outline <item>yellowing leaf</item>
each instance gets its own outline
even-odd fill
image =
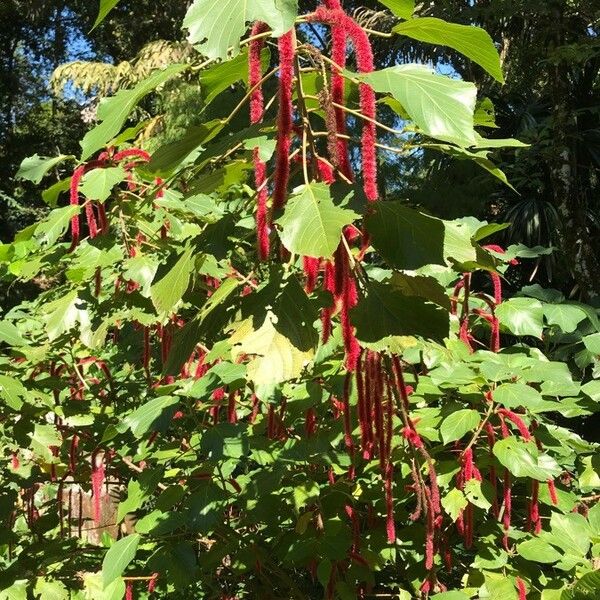
[[[252,357],[248,365],[247,373],[249,378],[257,385],[264,385],[280,383],[298,377],[314,355],[313,349],[304,351],[300,350],[293,345],[288,338],[278,332],[273,323],[275,316],[270,312],[259,330],[253,330],[251,318],[239,324],[236,331],[229,340],[232,346],[232,356],[234,360],[244,354]]]

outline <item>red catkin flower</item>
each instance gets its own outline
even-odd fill
[[[519,600],[526,600],[527,596],[527,593],[526,589],[525,584],[521,578],[517,576],[516,581],[517,586],[519,593]]]
[[[335,307],[335,297],[332,304],[332,305],[323,309],[321,313],[322,331],[322,340],[325,345],[329,339],[332,332],[332,318]],[[325,264],[325,272],[323,280],[323,287],[324,291],[327,291],[334,295],[335,289],[335,280],[334,267],[332,261],[327,261]]]
[[[541,520],[539,512],[539,482],[533,479],[532,484],[531,500],[530,501],[528,519],[528,529],[534,531],[537,535],[541,530]]]
[[[133,600],[133,583],[130,581],[128,581],[126,587],[125,600]]]
[[[553,479],[549,479],[548,481],[547,479],[547,484],[550,497],[553,504],[553,505],[558,506],[559,502],[556,489],[554,480]]]
[[[394,543],[396,539],[394,512],[393,501],[393,466],[390,461],[386,466],[385,475],[385,489],[386,511],[386,529],[388,542]]]
[[[508,535],[507,533],[511,526],[512,506],[511,474],[506,468],[504,474],[504,507],[503,524],[505,532],[503,543],[506,550],[508,551]]]
[[[267,179],[267,165],[259,157],[260,150],[256,147],[253,152],[255,173],[255,183],[257,190],[257,199],[256,203],[257,207],[256,217],[257,237],[257,248],[259,260],[263,261],[268,258],[270,251],[270,236],[268,202],[268,191],[266,183]]]
[[[119,162],[127,158],[136,158],[143,162],[149,162],[151,159],[151,155],[147,152],[141,149],[137,148],[130,148],[119,152],[114,155],[112,159],[115,162]],[[134,165],[127,165],[127,168],[132,168],[130,167]]]
[[[290,168],[289,156],[291,145],[291,136],[293,129],[293,113],[292,92],[294,75],[295,41],[295,31],[292,30],[280,37],[278,43],[280,57],[279,82],[279,108],[277,124],[277,138],[275,176],[273,196],[273,209],[281,209],[286,202]]]
[[[101,521],[101,506],[102,488],[104,483],[105,477],[104,450],[98,449],[91,455],[91,476],[93,507],[93,518],[96,525],[99,525]]]
[[[532,437],[528,427],[525,424],[521,418],[514,412],[503,408],[501,408],[496,412],[512,422],[518,429],[524,441],[531,441]]]
[[[70,202],[71,206],[79,206],[79,186],[86,170],[85,165],[81,165],[75,169],[71,178],[70,189]],[[70,251],[73,251],[78,245],[80,238],[80,222],[79,215],[75,215],[71,220],[71,230],[72,242]]]
[[[267,167],[266,163],[260,158],[260,151],[257,146],[253,151],[253,158],[255,174],[255,184],[257,191],[257,211],[256,216],[259,260],[267,260],[269,253],[269,234],[268,211]],[[250,120],[253,125],[262,121],[264,114],[264,101],[262,89],[259,85],[262,75],[261,53],[265,41],[261,38],[251,42],[249,50],[249,85],[252,90],[250,105]],[[262,22],[256,22],[252,29],[252,36],[261,34],[268,30],[268,26]]]
[[[228,397],[228,421],[230,424],[234,424],[238,422],[236,407],[236,398],[237,392],[231,392]]]
[[[252,89],[250,101],[250,120],[252,124],[258,123],[262,120],[264,113],[264,99],[262,89],[259,85],[262,78],[262,72],[261,53],[264,46],[264,38],[252,40],[249,46],[248,63],[248,86]],[[259,35],[268,31],[268,25],[263,22],[255,22],[251,31],[251,37]]]
[[[305,275],[306,279],[305,286],[305,291],[310,294],[314,291],[316,286],[320,265],[320,259],[306,256],[303,259],[303,268]]]
[[[331,97],[333,102],[340,106],[334,107],[335,114],[336,132],[342,135],[346,133],[346,116],[343,108],[345,97],[345,78],[337,68],[332,69]],[[333,62],[341,69],[345,68],[347,56],[347,37],[344,25],[332,25],[332,52],[331,57]],[[348,153],[348,145],[346,140],[342,138],[337,138],[336,164],[344,176],[351,180],[353,176]],[[341,3],[337,0],[326,0],[325,5],[326,9],[341,10],[342,8]]]
[[[310,437],[316,433],[317,418],[316,413],[314,407],[310,407],[306,412],[305,419],[305,431],[307,436]]]
[[[359,91],[361,111],[366,118],[363,125],[362,142],[362,167],[364,181],[363,185],[366,197],[370,201],[376,201],[379,196],[377,186],[376,128],[374,121],[376,117],[376,99],[374,91],[371,86],[365,83],[359,83]],[[329,24],[333,30],[341,29],[352,42],[355,50],[356,61],[359,72],[364,73],[371,73],[374,69],[374,58],[372,48],[367,34],[359,24],[342,10],[337,8],[333,9],[321,6],[311,15],[310,20]],[[345,38],[344,40],[344,54],[345,52]]]
[[[430,570],[433,568],[435,552],[434,538],[435,532],[435,515],[433,506],[431,500],[431,494],[429,489],[426,486],[424,489],[427,501],[426,529],[425,550],[425,569]]]
[[[356,284],[353,278],[348,278],[342,299],[341,318],[343,336],[346,355],[345,365],[346,369],[352,372],[356,370],[358,359],[360,352],[360,346],[356,338],[354,329],[350,319],[350,310],[356,306],[358,302]]]
[[[329,163],[318,157],[317,162],[317,169],[319,176],[319,180],[329,185],[333,184],[335,181],[335,175],[333,170]]]
[[[158,573],[154,573],[148,583],[148,587],[147,590],[148,594],[150,594],[154,592],[156,587],[159,574]]]

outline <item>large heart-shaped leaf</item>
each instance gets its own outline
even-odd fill
[[[332,256],[340,242],[343,227],[349,224],[359,216],[351,210],[337,207],[332,200],[329,188],[324,182],[301,186],[288,200],[283,216],[276,221],[281,227],[280,237],[285,247],[291,252],[305,256],[328,258]]]
[[[430,264],[441,265],[456,263],[465,269],[494,266],[490,257],[473,243],[471,229],[460,221],[443,221],[405,206],[401,201],[375,202],[370,213],[365,219],[366,227],[372,239],[372,244],[391,267],[404,270],[414,270]]]
[[[521,441],[515,437],[509,437],[496,442],[493,448],[493,452],[503,466],[507,468],[515,477],[528,477],[542,481],[546,481],[559,475],[561,470],[557,463],[550,456],[543,454],[538,454],[533,442],[527,443]]]
[[[526,298],[515,297],[504,302],[497,308],[496,315],[500,321],[501,325],[511,333],[518,336],[532,336],[541,339],[542,335],[544,310],[543,305],[538,301]]]
[[[206,57],[213,58],[227,59],[229,49],[235,54],[239,51],[240,41],[246,30],[248,22],[259,21],[267,23],[273,29],[273,36],[278,37],[282,35],[292,27],[297,16],[298,11],[297,0],[195,0],[188,10],[183,25],[189,32],[188,39],[190,43],[199,45],[199,49]]]
[[[86,174],[80,188],[81,193],[87,198],[104,202],[111,194],[113,187],[125,179],[125,170],[121,167],[104,168],[94,169]]]
[[[229,339],[233,347],[232,356],[236,359],[244,354],[252,357],[248,365],[248,377],[256,385],[267,385],[280,383],[298,377],[313,355],[313,350],[302,351],[295,347],[290,340],[279,332],[274,325],[275,316],[271,315],[266,318],[262,326],[254,331],[251,318],[238,325],[235,334]]]
[[[473,146],[478,143],[474,128],[474,114],[477,91],[474,84],[436,74],[433,70],[426,66],[414,64],[407,64],[392,67],[368,74],[356,75],[360,80],[369,84],[378,92],[391,94],[402,106],[423,132],[430,137],[451,142],[463,147]]]
[[[351,312],[352,322],[356,328],[356,333],[359,340],[368,343],[376,343],[390,336],[421,336],[425,338],[441,340],[448,335],[449,327],[449,319],[447,311],[419,297],[405,295],[391,284],[372,281],[367,289],[365,295]]]
[[[440,431],[443,440],[445,444],[461,439],[467,433],[474,430],[479,425],[481,418],[479,414],[476,410],[468,409],[463,409],[454,412],[444,419],[441,425]]]

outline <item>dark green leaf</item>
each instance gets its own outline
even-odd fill
[[[358,339],[367,343],[374,343],[391,336],[420,336],[425,338],[441,340],[448,335],[449,325],[448,313],[437,306],[415,296],[406,296],[391,284],[372,281],[365,291],[365,295],[351,312],[352,321],[355,326]]]

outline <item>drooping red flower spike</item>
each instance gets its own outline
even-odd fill
[[[253,151],[254,174],[257,197],[257,211],[256,215],[258,256],[260,260],[267,260],[270,251],[268,212],[267,165],[261,158],[259,148],[255,147]],[[249,48],[248,77],[248,85],[252,91],[250,101],[250,123],[255,124],[261,122],[264,116],[264,99],[262,89],[259,85],[262,75],[261,53],[264,46],[264,38],[259,38],[251,41]],[[267,24],[262,22],[256,22],[252,28],[251,36],[257,36],[268,30]]]
[[[287,198],[290,169],[289,155],[291,146],[293,127],[293,105],[292,98],[293,94],[294,64],[296,45],[295,31],[293,29],[279,38],[278,45],[280,58],[279,79],[279,109],[277,121],[277,138],[275,174],[273,196],[273,206],[275,210],[283,207]]]
[[[360,82],[359,87],[360,105],[362,114],[366,118],[363,124],[362,143],[362,165],[365,195],[370,202],[378,199],[376,147],[376,128],[375,124],[376,114],[376,99],[374,91],[370,85]],[[309,16],[310,22],[319,22],[329,25],[333,31],[340,30],[344,32],[344,55],[345,53],[345,38],[351,39],[355,51],[357,67],[360,73],[370,73],[374,71],[374,56],[368,35],[360,25],[340,8],[329,8],[325,6],[319,6],[316,11]]]
[[[527,596],[527,593],[526,589],[525,584],[521,578],[517,577],[516,582],[519,594],[519,600],[526,600]]]
[[[102,488],[104,484],[105,478],[104,450],[98,449],[91,455],[91,478],[92,490],[93,512],[93,520],[96,525],[100,525],[101,521],[101,508]]]

